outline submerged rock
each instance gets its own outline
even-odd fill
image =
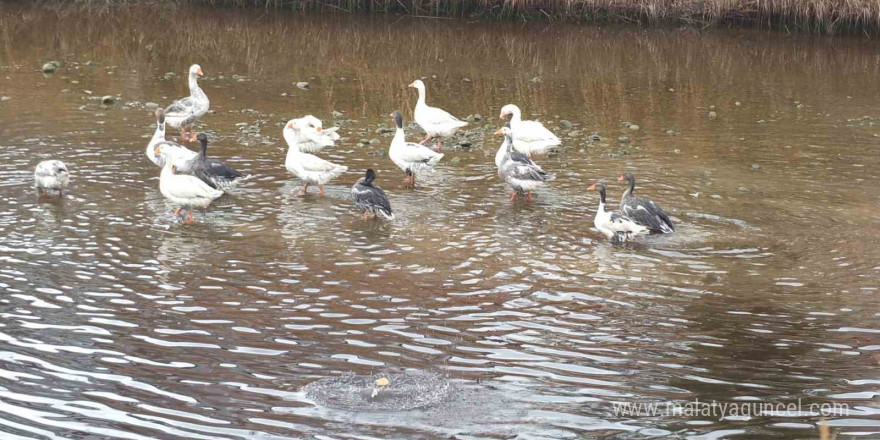
[[[53,62],[48,62],[43,65],[42,68],[42,72],[45,73],[55,73],[60,66],[60,63],[56,61],[51,61]]]
[[[106,95],[101,98],[101,100],[102,104],[106,105],[110,105],[114,103],[115,102],[115,98],[114,97],[109,95]]]
[[[573,128],[573,123],[568,120],[563,119],[559,121],[559,126],[560,128],[565,130],[569,130]]]
[[[300,89],[305,90],[309,89],[310,85],[308,82],[303,81],[295,83],[296,87]]]
[[[12,99],[8,96],[3,96],[1,97],[0,98],[0,102],[6,102]]]
[[[146,108],[149,109],[153,110],[158,109],[159,105],[157,103],[151,102],[147,102],[145,105]]]
[[[330,113],[333,118],[339,118],[343,116],[343,113],[342,113],[338,111],[334,110]]]
[[[715,111],[711,111],[708,113],[708,117],[711,119],[715,119],[717,117],[717,113]]]

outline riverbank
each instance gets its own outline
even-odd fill
[[[701,27],[720,26],[744,26],[766,28],[792,32],[807,32],[826,35],[845,34],[862,34],[875,37],[880,29],[880,2],[873,0],[604,0],[460,0],[438,1],[412,0],[176,0],[177,3],[232,7],[253,7],[311,12],[366,13],[389,13],[438,18],[468,18],[486,20],[525,21],[550,21],[628,23],[643,25],[688,25]],[[77,4],[87,3],[104,7],[109,3],[144,3],[138,0],[80,0]]]

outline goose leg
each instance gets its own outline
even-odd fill
[[[529,201],[533,200],[533,197],[531,192],[528,192],[527,198]]]
[[[183,209],[183,207],[178,207],[173,213],[174,216],[178,216],[181,212]]]
[[[365,208],[362,215],[362,220],[367,220],[368,216],[367,218],[367,211]]]
[[[186,135],[185,130],[185,126],[183,125],[181,125],[179,129],[180,129],[180,135],[179,140],[180,142],[184,142],[184,141],[189,138]]]
[[[324,189],[323,184],[318,184],[320,197],[322,197],[322,199],[325,195],[325,193]]]
[[[303,188],[297,191],[299,195],[303,196],[307,195],[307,194],[309,183],[305,183]]]
[[[438,137],[436,146],[435,151],[441,152],[442,150],[442,137]]]
[[[515,201],[516,198],[518,194],[517,191],[513,190],[510,199],[511,202]]]
[[[432,139],[432,136],[428,135],[427,137],[420,142],[418,143],[421,145],[426,145],[424,144]]]
[[[194,221],[194,217],[192,211],[188,209],[187,210],[187,214],[185,222],[187,223],[191,223]]]
[[[194,130],[194,126],[190,124],[189,128],[190,132],[189,141],[192,142],[196,140],[197,140],[197,136]]]

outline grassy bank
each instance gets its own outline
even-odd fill
[[[458,17],[526,21],[578,21],[623,22],[643,24],[686,24],[698,26],[725,25],[742,25],[793,31],[804,31],[822,34],[858,33],[874,36],[880,34],[880,1],[876,0],[174,0],[179,3],[203,4],[217,6],[255,7],[310,12],[371,13],[393,13],[432,17]],[[116,3],[136,3],[142,0],[69,0],[74,2],[101,5]]]

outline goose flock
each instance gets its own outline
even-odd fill
[[[174,216],[185,213],[184,222],[193,222],[193,208],[205,209],[215,200],[252,176],[242,174],[221,160],[207,156],[208,138],[204,133],[194,134],[193,125],[210,109],[210,101],[198,84],[198,77],[203,75],[202,67],[194,63],[189,69],[188,82],[190,95],[156,111],[156,129],[146,148],[146,157],[161,168],[159,189],[163,196],[177,206]],[[512,103],[502,107],[500,114],[501,119],[509,118],[509,123],[494,134],[504,137],[494,159],[498,175],[511,189],[511,202],[521,195],[532,200],[532,193],[554,179],[554,175],[545,171],[533,159],[561,144],[561,140],[539,121],[522,120],[521,109]],[[408,142],[403,129],[403,116],[397,109],[390,115],[397,128],[389,146],[388,157],[406,176],[404,181],[407,187],[416,187],[416,175],[432,170],[443,158],[442,139],[453,135],[467,124],[445,110],[427,105],[425,83],[417,79],[408,86],[417,90],[418,97],[414,110],[414,120],[427,135],[420,143]],[[307,196],[309,185],[317,185],[320,197],[325,196],[324,185],[348,171],[348,166],[333,163],[315,155],[339,140],[338,127],[324,128],[321,120],[311,115],[287,121],[282,131],[288,150],[284,165],[289,172],[303,182],[303,187],[296,192]],[[595,228],[612,241],[631,241],[637,236],[653,233],[668,234],[676,230],[669,216],[652,200],[634,196],[635,179],[631,173],[624,173],[617,181],[627,181],[628,186],[620,200],[620,212],[606,211],[606,188],[602,180],[587,188],[599,192],[600,201],[594,220]],[[394,215],[388,196],[375,182],[376,172],[369,168],[351,188],[350,193],[355,206],[362,211],[364,220],[370,217],[394,220]],[[34,177],[40,195],[61,194],[69,183],[69,171],[60,160],[47,160],[37,165]],[[183,145],[166,139],[166,126],[179,128],[181,142],[199,141],[200,149],[196,152]],[[427,145],[433,140],[437,140],[433,148]]]

